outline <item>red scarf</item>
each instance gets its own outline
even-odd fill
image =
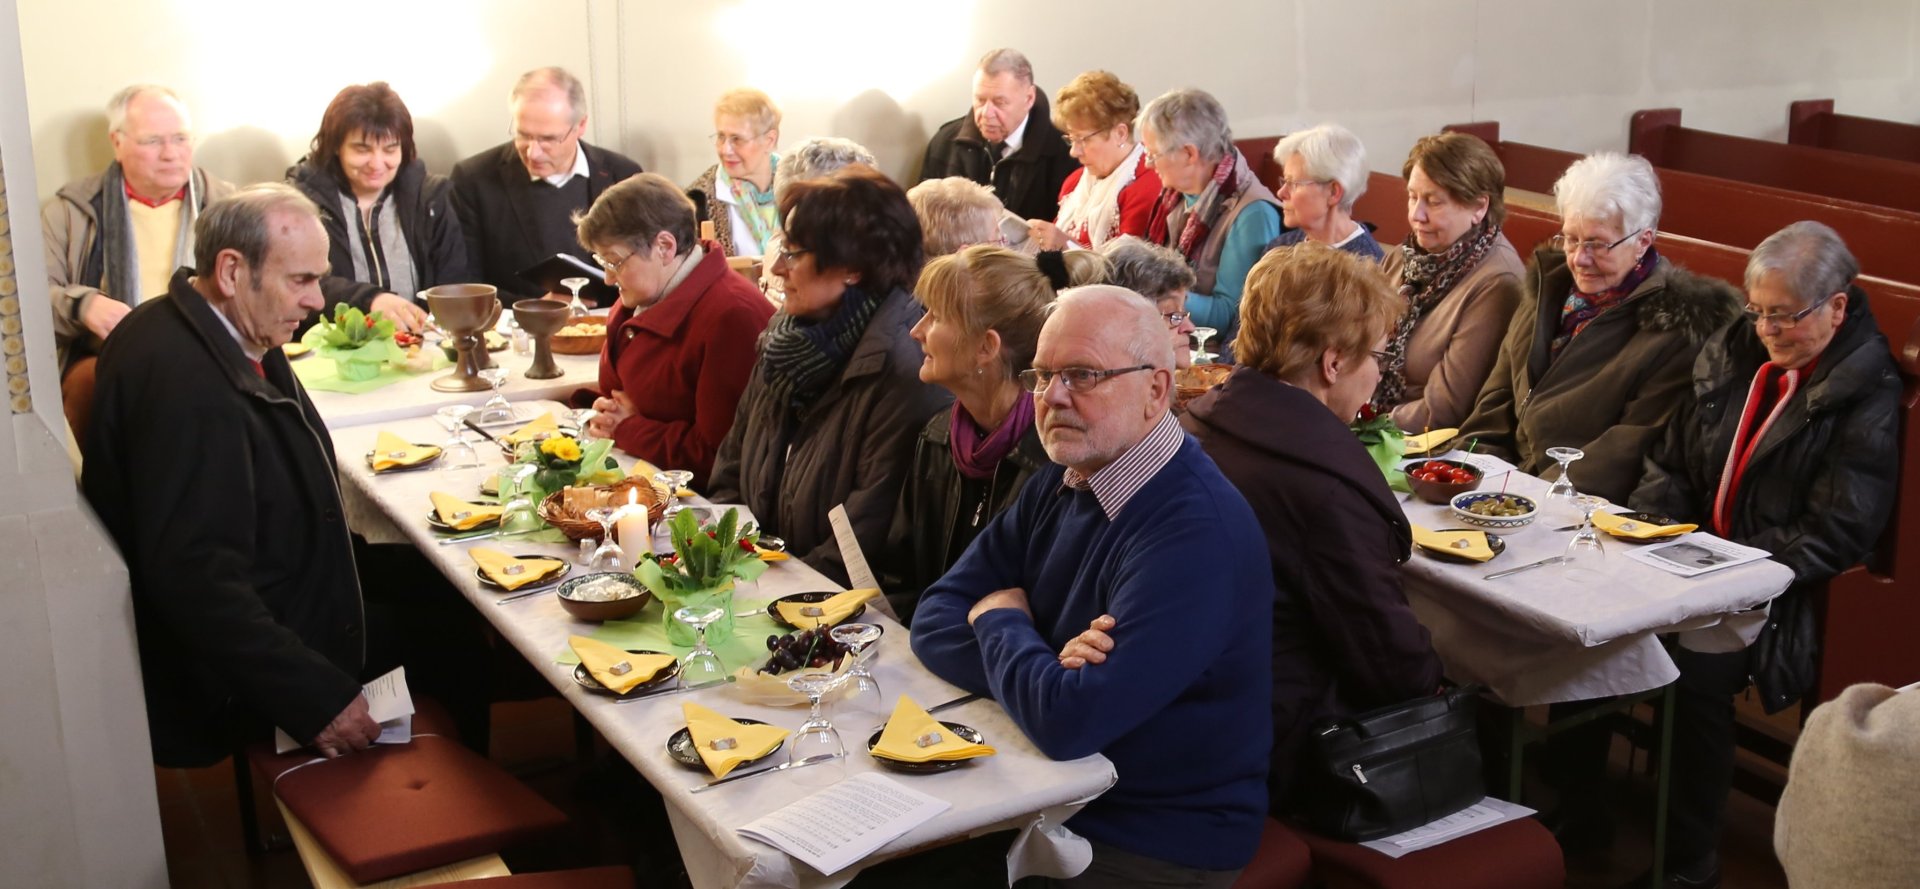
[[[1213,227],[1224,213],[1235,204],[1248,184],[1236,175],[1240,153],[1235,149],[1227,153],[1216,166],[1209,184],[1188,210],[1177,243],[1171,239],[1170,218],[1186,197],[1171,186],[1163,190],[1150,216],[1148,240],[1156,244],[1174,247],[1191,263],[1196,263]]]
[[[1784,369],[1770,361],[1761,364],[1754,375],[1714,501],[1711,521],[1714,532],[1721,537],[1731,539],[1731,510],[1746,470],[1760,441],[1782,413],[1803,380],[1811,374],[1818,360],[1798,369]]]
[[[129,182],[124,182],[125,193],[128,199],[142,204],[151,208],[158,208],[177,200],[181,199],[186,195],[187,189],[183,186],[171,195],[163,199],[156,201],[150,200],[136,193]]]

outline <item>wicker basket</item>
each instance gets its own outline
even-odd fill
[[[554,352],[562,354],[579,355],[598,354],[603,348],[606,337],[605,333],[589,335],[568,335],[556,332],[551,339],[551,347]],[[602,312],[569,322],[588,321],[605,325],[610,313]]]
[[[568,513],[562,505],[563,492],[556,491],[541,501],[537,509],[540,518],[559,530],[571,540],[598,539],[602,536],[602,526],[598,521]],[[611,485],[595,487],[613,491],[615,502],[625,502],[628,490],[638,490],[638,502],[648,505],[650,524],[661,521],[666,506],[664,493],[647,480],[631,476]]]
[[[1232,365],[1220,364],[1204,364],[1177,371],[1175,375],[1176,388],[1175,399],[1175,408],[1183,409],[1187,402],[1223,382],[1232,371]]]

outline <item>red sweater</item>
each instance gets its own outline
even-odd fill
[[[621,304],[612,311],[599,369],[599,392],[624,391],[635,405],[635,413],[615,428],[614,441],[619,448],[662,469],[686,469],[696,473],[692,485],[704,486],[720,444],[732,425],[736,407],[756,361],[756,342],[775,310],[762,293],[742,276],[731,271],[716,243],[702,242],[706,253],[688,277],[658,303],[637,315]]]
[[[1157,172],[1147,164],[1144,155],[1136,167],[1135,178],[1122,189],[1119,195],[1119,229],[1115,236],[1128,235],[1146,238],[1152,209],[1163,188]],[[1083,165],[1071,173],[1064,182],[1059,197],[1062,203],[1074,191],[1086,170]]]

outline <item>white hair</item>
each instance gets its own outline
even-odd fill
[[[1314,127],[1287,135],[1276,146],[1273,156],[1283,167],[1288,158],[1296,155],[1301,158],[1308,176],[1314,180],[1337,182],[1343,188],[1339,211],[1350,214],[1357,200],[1365,193],[1368,182],[1365,146],[1356,135],[1338,124],[1325,123]]]
[[[1174,368],[1174,357],[1166,323],[1153,302],[1132,290],[1112,284],[1093,284],[1063,290],[1048,310],[1050,316],[1070,306],[1086,304],[1091,308],[1098,304],[1102,309],[1091,316],[1098,319],[1102,329],[1125,334],[1126,350],[1136,361],[1158,368]]]
[[[1151,130],[1161,151],[1173,151],[1184,145],[1195,145],[1203,162],[1217,163],[1234,150],[1232,135],[1223,106],[1209,93],[1196,89],[1175,89],[1155,98],[1143,108],[1135,122],[1135,132]]]
[[[868,149],[858,143],[840,137],[817,137],[806,140],[782,155],[775,169],[773,188],[776,197],[784,192],[786,185],[791,182],[823,177],[845,167],[856,164],[877,166],[877,159]]]
[[[191,121],[184,104],[175,92],[168,87],[152,84],[134,84],[121,89],[112,96],[106,106],[109,126],[108,133],[124,132],[125,121],[130,104],[141,95],[152,94],[171,100],[177,105],[187,129],[191,130]]]
[[[1599,152],[1580,159],[1570,166],[1553,186],[1557,209],[1563,219],[1579,219],[1594,222],[1618,221],[1624,234],[1656,229],[1662,207],[1659,181],[1651,165],[1644,157],[1613,152]]]
[[[998,48],[988,52],[980,60],[978,70],[989,78],[1005,73],[1012,73],[1017,81],[1025,85],[1033,85],[1032,67],[1026,56],[1017,50],[1009,48]]]

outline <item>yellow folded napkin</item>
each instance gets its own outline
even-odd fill
[[[460,530],[466,530],[499,518],[503,511],[500,506],[475,504],[446,493],[435,491],[430,493],[430,499],[441,522]]]
[[[377,434],[372,456],[372,468],[377,471],[418,464],[439,455],[441,451],[440,447],[415,445],[390,432],[382,431]]]
[[[878,741],[871,751],[873,755],[904,762],[954,761],[992,755],[997,751],[990,746],[967,741],[939,722],[910,698],[902,694]],[[921,747],[922,739],[930,739],[937,734],[939,741]]]
[[[782,552],[767,549],[763,547],[755,546],[757,557],[764,562],[774,562],[787,560],[791,558],[789,554]]]
[[[1489,545],[1486,533],[1478,530],[1434,531],[1413,523],[1412,534],[1415,543],[1426,548],[1481,562],[1491,559],[1495,554]]]
[[[559,430],[555,419],[551,412],[546,412],[534,420],[503,436],[503,440],[515,444],[528,441],[532,441],[543,435],[549,435],[558,434]]]
[[[565,565],[562,560],[533,557],[516,557],[503,552],[482,547],[470,549],[469,554],[484,575],[509,590],[515,589],[547,577]]]
[[[739,723],[701,705],[689,701],[683,703],[683,711],[695,749],[714,777],[723,778],[738,765],[764,756],[776,749],[789,734],[787,730],[771,725],[754,725]],[[715,742],[730,738],[730,745],[722,743],[727,749],[715,749]]]
[[[651,482],[654,476],[661,471],[651,463],[643,459],[636,459],[634,466],[630,470],[629,475],[647,480]],[[689,488],[683,487],[673,495],[682,498],[690,498],[696,496],[695,492]]]
[[[1427,432],[1419,435],[1406,436],[1404,440],[1405,444],[1405,454],[1410,455],[1417,455],[1427,453],[1437,446],[1444,444],[1456,437],[1460,431],[1456,428],[1445,428]]]
[[[1620,515],[1596,509],[1592,514],[1592,522],[1596,528],[1617,537],[1637,539],[1652,539],[1676,535],[1697,530],[1698,526],[1694,524],[1657,525],[1652,523],[1628,519]]]
[[[569,646],[594,678],[609,690],[623,694],[640,684],[646,682],[677,661],[673,656],[664,654],[632,654],[605,642],[580,635],[570,635]],[[626,670],[620,670],[621,663],[627,665]]]
[[[845,620],[867,600],[879,594],[879,589],[869,588],[843,592],[818,603],[781,602],[775,607],[784,620],[800,628],[809,628],[835,625]]]

